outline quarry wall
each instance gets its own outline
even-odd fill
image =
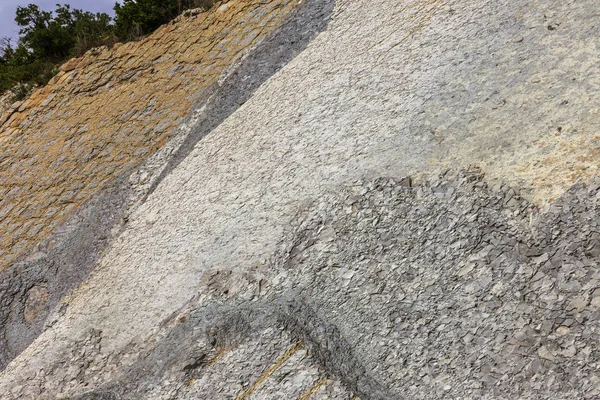
[[[226,2],[211,13],[200,12],[165,26],[143,40],[116,46],[112,49],[102,48],[90,51],[83,58],[71,60],[61,67],[61,72],[45,86],[23,102],[17,102],[0,120],[1,176],[0,180],[1,220],[0,269],[5,267],[30,248],[38,244],[81,204],[117,176],[135,166],[162,146],[174,128],[181,124],[195,102],[224,75],[224,71],[282,23],[294,5],[293,1],[247,2]]]
[[[191,11],[139,42],[92,50],[82,58],[69,61],[51,82],[24,102],[15,104],[3,115],[0,191],[2,242],[0,262],[0,319],[3,333],[0,339],[0,365],[4,365],[27,345],[41,331],[48,313],[66,293],[84,279],[112,238],[127,220],[129,214],[160,179],[164,169],[181,159],[191,146],[244,102],[259,85],[302,49],[323,21],[318,15],[314,22],[302,20],[306,30],[290,32],[279,29],[279,36],[274,35],[276,28],[298,24],[298,11],[302,4],[291,1],[220,2],[209,12]],[[264,50],[259,45],[268,37],[271,48]],[[202,126],[191,133],[190,125],[199,121]]]
[[[69,265],[89,265],[93,270],[74,280],[69,296],[44,303],[45,293],[67,293],[44,284],[63,261],[46,264],[47,273],[11,291],[9,312],[4,337],[16,349],[4,359],[13,360],[0,375],[0,391],[10,398],[148,399],[351,399],[512,398],[545,399],[598,398],[599,390],[600,246],[597,113],[600,102],[597,36],[600,17],[596,1],[510,0],[491,2],[472,0],[395,1],[379,0],[333,1],[313,0],[281,4],[288,13],[277,28],[206,90],[162,147],[132,172],[115,179],[73,215],[76,227],[96,226],[109,215],[116,221],[97,235],[99,256]],[[12,268],[10,283],[45,264],[29,256]],[[66,224],[62,243],[75,243],[80,231]],[[62,276],[78,276],[74,270],[63,269]],[[276,2],[259,1],[256,10]]]

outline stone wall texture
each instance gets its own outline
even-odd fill
[[[62,66],[61,71],[47,86],[35,92],[29,99],[15,104],[0,119],[0,269],[4,268],[22,254],[41,242],[79,206],[114,178],[135,166],[163,145],[174,127],[178,126],[205,90],[215,84],[228,67],[282,23],[297,3],[291,0],[269,1],[252,0],[228,2],[217,6],[214,12],[196,12],[162,28],[143,40],[113,47],[93,50],[80,59],[74,59]]]

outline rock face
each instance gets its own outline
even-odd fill
[[[574,187],[552,206],[530,219],[534,206],[507,187],[495,191],[487,186],[478,171],[469,171],[453,176],[448,174],[413,188],[391,178],[356,182],[340,191],[326,194],[298,216],[282,238],[279,249],[264,267],[245,271],[212,269],[202,275],[199,296],[164,322],[159,329],[139,347],[132,346],[117,352],[119,358],[108,361],[85,340],[70,348],[70,365],[83,383],[96,376],[86,365],[106,372],[127,359],[135,361],[122,372],[110,376],[97,392],[130,398],[255,398],[260,399],[299,398],[317,386],[322,398],[350,398],[350,392],[367,399],[426,398],[597,397],[600,393],[596,379],[600,283],[598,267],[600,183]],[[66,382],[65,371],[55,370],[47,382]]]
[[[0,391],[8,398],[138,399],[205,399],[595,398],[599,396],[600,219],[598,109],[600,102],[597,33],[599,19],[595,1],[516,0],[495,2],[439,0],[430,2],[371,0],[344,2],[312,1],[255,2],[245,10],[256,22],[277,11],[282,17],[241,61],[229,57],[210,90],[200,84],[188,94],[199,99],[186,120],[160,151],[131,173],[102,187],[63,227],[62,242],[72,258],[56,253],[30,254],[5,269],[11,273],[1,305],[7,318],[4,341],[16,344],[4,360],[17,356],[0,375]],[[209,19],[248,3],[231,1],[217,6]],[[185,67],[166,74],[165,87],[186,77]],[[75,282],[60,290],[45,281],[64,276]],[[165,120],[174,127],[186,110]],[[163,137],[159,129],[151,135],[155,148]],[[87,64],[85,60],[67,64],[64,71]],[[86,280],[59,303],[69,287]],[[174,25],[159,32],[186,32]],[[19,118],[11,115],[4,126],[13,126]],[[84,228],[88,225],[101,228],[102,234]],[[225,35],[223,50],[233,42]],[[78,265],[88,266],[79,276]]]
[[[232,66],[283,22],[296,4],[292,1],[249,1],[227,3],[213,12],[201,13],[164,26],[141,42],[131,42],[112,49],[95,49],[80,59],[74,59],[62,66],[62,72],[43,88],[5,114],[0,137],[2,169],[0,194],[2,198],[2,220],[0,227],[3,239],[0,251],[0,268],[4,268],[24,252],[44,239],[82,203],[113,179],[133,167],[161,147],[172,131],[189,114],[192,104],[203,97],[227,75],[224,71]]]
[[[24,103],[15,104],[5,118],[0,137],[2,143],[0,182],[0,231],[3,235],[0,250],[0,323],[3,333],[0,337],[0,366],[4,366],[39,334],[49,312],[66,292],[83,280],[138,203],[190,150],[196,142],[247,100],[261,84],[301,50],[315,33],[324,28],[332,3],[281,1],[220,2],[208,13],[192,12],[138,43],[130,43],[112,50],[100,49],[65,64],[62,73]],[[24,317],[28,291],[37,285],[45,287],[50,293],[32,321]]]

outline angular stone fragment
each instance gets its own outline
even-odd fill
[[[48,299],[48,291],[46,287],[42,286],[34,286],[28,291],[26,300],[25,305],[23,317],[26,322],[29,323],[33,322],[42,311],[45,307]]]

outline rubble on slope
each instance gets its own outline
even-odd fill
[[[507,186],[489,188],[477,170],[453,174],[448,173],[413,187],[409,179],[397,180],[386,178],[359,182],[316,200],[310,208],[300,212],[273,256],[269,267],[254,271],[216,270],[205,273],[202,293],[169,319],[149,340],[98,360],[89,339],[72,352],[71,372],[55,370],[53,375],[37,377],[39,385],[50,381],[71,392],[100,383],[96,392],[125,399],[146,398],[238,398],[251,387],[257,398],[292,398],[322,379],[342,386],[341,399],[356,394],[362,399],[441,398],[597,398],[598,392],[600,297],[600,220],[600,180],[572,187],[561,199],[539,210]],[[295,345],[308,350],[276,380],[269,379],[287,363],[278,361]]]

